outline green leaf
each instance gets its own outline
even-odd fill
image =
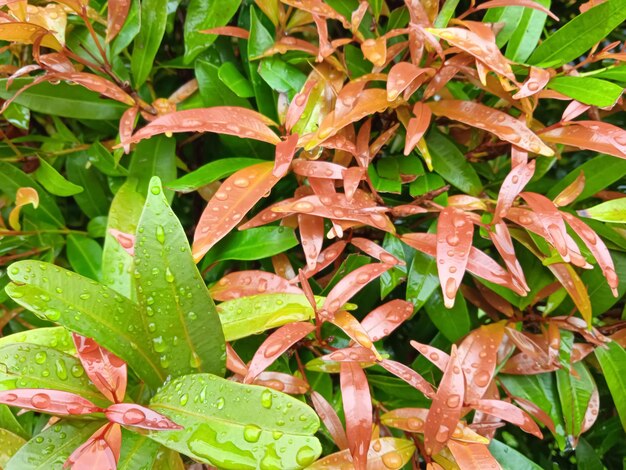
[[[24,130],[29,130],[30,124],[30,110],[26,107],[13,102],[3,111],[3,117],[10,123],[14,126]]]
[[[578,214],[585,217],[605,222],[620,223],[626,223],[626,198],[618,198],[601,203],[595,206],[578,211]]]
[[[117,470],[152,470],[161,446],[157,443],[144,435],[122,428],[122,446],[119,461],[117,465]]]
[[[307,466],[317,459],[321,452],[320,442],[313,435],[319,427],[319,420],[315,412],[303,402],[282,393],[263,387],[241,384],[208,374],[195,374],[178,378],[167,384],[151,401],[151,407],[185,428],[179,431],[150,432],[149,436],[158,442],[202,462],[214,465],[224,469],[237,469],[274,468],[295,469]]]
[[[422,308],[439,285],[438,273],[435,258],[418,251],[415,254],[408,272],[406,291],[406,300],[414,304],[416,312]]]
[[[99,170],[107,176],[128,176],[128,171],[116,162],[112,154],[99,142],[95,142],[86,152],[90,162]]]
[[[123,27],[111,43],[111,56],[114,57],[119,56],[122,51],[129,45],[139,32],[141,27],[140,4],[140,0],[131,0],[130,8]]]
[[[166,376],[155,362],[158,356],[152,352],[139,310],[136,304],[107,287],[87,278],[51,264],[32,261],[19,261],[11,265],[8,272],[12,282],[6,288],[7,293],[19,304],[30,310],[41,318],[58,323],[75,332],[95,339],[99,344],[125,360],[132,369],[149,385],[156,388],[162,384]]]
[[[147,193],[151,177],[157,176],[164,181],[169,181],[176,178],[176,139],[162,135],[156,135],[149,139],[143,140],[136,145],[131,161],[129,169],[130,175],[136,177],[138,181],[137,191],[143,196]],[[174,195],[173,191],[165,190],[166,199],[171,203]]]
[[[596,387],[592,377],[586,366],[582,362],[578,362],[572,365],[573,371],[562,368],[556,371],[557,387],[567,435],[575,442],[576,438],[581,434],[581,428],[589,402],[593,391]]]
[[[220,303],[217,308],[226,340],[231,341],[263,332],[269,329],[274,328],[296,321],[307,321],[314,317],[314,312],[306,297],[302,294],[273,294],[263,294],[238,298]]]
[[[593,470],[601,468],[605,468],[593,446],[591,446],[587,440],[581,437],[578,442],[575,452],[576,452],[577,470]]]
[[[594,349],[595,355],[601,367],[605,379],[612,397],[623,428],[626,430],[626,396],[623,391],[626,390],[626,352],[616,341],[612,341],[604,345]]]
[[[99,421],[81,421],[75,420],[69,421],[65,420],[48,428],[26,443],[10,460],[4,470],[43,470],[60,469],[72,452],[91,436],[103,422]]]
[[[74,271],[88,278],[96,280],[100,280],[101,269],[102,249],[99,243],[92,239],[82,235],[70,234],[67,238],[67,254],[68,260]]]
[[[227,177],[241,169],[255,164],[263,162],[263,160],[252,158],[239,158],[235,157],[213,161],[204,165],[197,169],[175,180],[165,184],[166,187],[175,191],[186,193],[194,191],[213,182]]]
[[[249,26],[250,36],[247,43],[248,47],[248,59],[251,61],[260,57],[268,49],[274,45],[274,39],[271,33],[264,26],[257,15],[255,7],[251,7],[250,10],[250,28]]]
[[[27,432],[19,422],[16,417],[11,410],[8,405],[0,404],[0,428],[8,431],[25,439],[30,438],[30,433]],[[2,463],[1,469],[4,465]],[[2,440],[0,437],[0,443]]]
[[[469,315],[464,297],[460,294],[457,295],[454,305],[451,309],[447,309],[444,305],[440,289],[435,289],[426,302],[425,309],[432,322],[437,328],[450,342],[454,343],[470,332],[470,320]]]
[[[90,219],[101,215],[106,215],[108,211],[110,203],[110,192],[105,177],[95,168],[89,164],[89,157],[86,152],[80,152],[70,156],[67,161],[66,166],[68,177],[72,182],[81,186],[85,190],[79,193],[73,195],[74,199],[81,209]]]
[[[10,459],[22,446],[26,444],[26,440],[18,435],[11,432],[5,429],[0,429],[0,468],[5,468]]]
[[[448,182],[462,191],[472,195],[477,196],[482,190],[482,185],[478,176],[473,166],[468,163],[465,157],[451,140],[435,129],[432,129],[428,134],[426,140],[428,148],[431,154],[433,167],[436,172]]]
[[[217,27],[223,26],[228,24],[238,10],[242,0],[214,0],[210,1],[200,0],[191,0],[186,10],[184,29],[185,55],[184,59],[186,63],[190,63],[199,54],[206,49],[213,43],[217,36],[201,33],[200,31]]]
[[[135,86],[140,87],[146,80],[152,71],[154,61],[164,35],[167,21],[167,0],[142,0],[141,4],[140,23],[141,25],[140,30],[134,41],[131,62],[131,69]]]
[[[524,63],[532,53],[540,38],[547,18],[547,14],[535,9],[525,8],[520,19],[517,27],[508,42],[505,54],[506,57],[515,62]],[[540,4],[547,8],[551,7],[551,0],[535,0]]]
[[[488,23],[500,23],[504,25],[502,29],[497,34],[496,39],[496,43],[499,48],[502,48],[510,39],[516,30],[524,12],[524,8],[517,6],[505,7],[489,8],[483,18],[483,22]]]
[[[119,119],[128,106],[113,100],[101,98],[99,94],[80,86],[70,85],[64,82],[54,85],[44,82],[27,89],[13,101],[34,111],[46,114],[70,118],[96,120],[115,120]],[[7,90],[7,79],[0,79],[0,98],[5,99],[11,98],[18,90],[31,83],[34,79],[28,78],[17,78]]]
[[[195,74],[198,81],[199,92],[206,107],[221,106],[234,106],[250,108],[250,103],[245,99],[238,96],[227,86],[219,79],[219,67],[211,63],[198,59],[195,63]]]
[[[194,262],[186,235],[165,197],[158,176],[151,180],[147,199],[137,228],[134,273],[137,283],[137,299],[142,311],[153,349],[160,355],[160,367],[164,375],[175,377],[196,371],[209,372],[223,376],[225,369],[225,345],[221,325],[214,304]]]
[[[610,32],[626,20],[626,0],[612,0],[600,4],[575,17],[550,36],[538,46],[530,57],[528,63],[541,67],[559,67],[581,56],[595,45],[607,37]]]
[[[531,460],[527,458],[521,453],[505,444],[495,439],[492,439],[489,445],[489,451],[496,459],[501,466],[503,470],[518,470],[522,469],[527,470],[542,470],[543,467],[539,466]]]
[[[576,201],[581,201],[590,197],[600,191],[606,188],[626,175],[626,160],[607,155],[599,155],[590,159],[570,172],[565,177],[560,179],[551,187],[547,193],[547,197],[551,199],[555,197],[578,177],[581,171],[585,174],[585,186],[582,192],[576,199]]]
[[[49,224],[55,227],[63,227],[65,224],[63,217],[54,199],[37,183],[29,176],[14,166],[8,163],[0,161],[0,191],[8,197],[11,201],[15,201],[17,190],[21,187],[31,187],[35,189],[39,196],[39,207],[36,209],[31,206],[22,207],[22,214],[31,220],[37,226],[42,222]],[[2,85],[0,85],[0,90],[2,89]]]
[[[397,265],[388,271],[382,274],[380,278],[380,288],[381,298],[386,297],[396,287],[407,279],[407,267],[405,263],[404,265]],[[382,247],[387,251],[400,260],[406,262],[406,256],[404,251],[407,246],[402,243],[399,239],[390,233],[386,233],[383,242]]]
[[[613,105],[621,95],[623,91],[622,87],[611,82],[591,77],[562,76],[551,79],[547,86],[547,88],[557,91],[582,103],[602,107],[608,107]]]
[[[460,0],[446,0],[435,20],[434,25],[435,28],[446,28],[450,20],[454,15],[454,14]]]
[[[22,344],[15,343],[3,345],[0,349],[0,388],[4,390],[10,390],[18,388],[41,388],[65,391],[77,394],[99,405],[106,405],[107,400],[96,388],[85,373],[80,361],[76,357],[45,346],[26,343]]]
[[[236,66],[231,62],[224,62],[218,70],[218,77],[227,87],[239,97],[245,98],[254,97],[254,90],[251,83],[245,78]]]
[[[306,82],[307,76],[297,68],[275,56],[262,59],[258,71],[261,76],[272,89],[278,92],[286,93],[291,96],[300,91]]]
[[[256,260],[270,257],[283,252],[298,245],[298,241],[292,228],[279,226],[266,226],[231,232],[213,247],[205,257],[203,262],[203,266],[219,261],[228,260]]]
[[[39,327],[41,328],[32,329],[4,336],[0,338],[0,348],[15,343],[26,343],[44,346],[72,355],[76,354],[75,347],[70,332],[66,329],[62,327]]]

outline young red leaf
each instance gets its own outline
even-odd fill
[[[526,164],[520,164],[513,167],[501,185],[498,197],[496,208],[494,214],[494,221],[496,222],[505,217],[516,199],[534,175],[535,167],[535,162],[534,160]]]
[[[244,108],[225,106],[218,107],[192,109],[179,111],[159,117],[135,133],[130,140],[132,144],[159,134],[163,134],[183,132],[211,132],[232,135],[243,138],[249,138],[266,142],[275,145],[279,144],[282,140],[268,127],[276,125],[273,121],[257,112]]]
[[[345,431],[337,414],[334,409],[322,395],[316,391],[311,392],[311,401],[317,413],[329,432],[338,448],[341,450],[348,448],[348,443]]]
[[[479,282],[475,282],[476,287],[480,294],[486,301],[489,306],[508,317],[513,317],[515,313],[513,306],[505,299],[501,296]]]
[[[98,345],[93,339],[73,333],[72,336],[80,361],[88,376],[101,393],[114,403],[123,401],[125,394],[127,382],[127,367],[125,362],[115,355]]]
[[[484,413],[490,414],[515,425],[524,431],[533,435],[541,439],[543,436],[539,428],[529,415],[517,407],[509,403],[500,400],[484,399],[472,405],[473,408]]]
[[[515,99],[522,99],[533,95],[541,91],[546,86],[552,76],[548,70],[537,67],[532,67],[531,65],[529,76],[520,89],[513,97]]]
[[[248,370],[247,366],[232,347],[228,342],[226,345],[226,365],[227,369],[238,375],[244,376],[247,374]]]
[[[552,433],[556,432],[555,424],[552,418],[542,409],[534,403],[528,400],[518,397],[513,397],[514,401],[529,414],[542,424],[548,428]]]
[[[378,361],[372,350],[361,346],[355,346],[338,350],[326,355],[321,358],[327,361],[341,362],[372,363]]]
[[[522,122],[508,114],[490,107],[470,101],[450,100],[443,100],[434,102],[429,102],[428,105],[433,113],[438,116],[442,116],[465,123],[470,126],[479,128],[495,134],[500,138],[530,152],[546,156],[551,156],[555,153]]]
[[[571,121],[581,115],[590,109],[591,105],[587,105],[573,99],[563,112],[561,119],[562,122]]]
[[[350,29],[350,24],[345,17],[340,14],[327,4],[320,0],[282,0],[280,1],[297,9],[302,10],[321,17],[340,21],[346,29]]]
[[[301,242],[307,263],[307,269],[314,270],[316,266],[318,258],[322,249],[324,237],[324,220],[323,218],[306,214],[298,214],[298,224],[301,238]]]
[[[409,62],[399,62],[390,69],[386,85],[387,91],[387,99],[391,101],[395,100],[416,78],[425,72],[431,69],[421,68]]]
[[[125,111],[120,119],[119,130],[120,142],[125,153],[128,154],[130,151],[130,142],[129,142],[133,132],[137,115],[139,110],[139,106],[133,106]]]
[[[504,261],[506,266],[511,274],[513,282],[515,282],[519,289],[530,293],[530,288],[527,284],[523,270],[515,253],[512,239],[508,227],[504,222],[501,221],[494,224],[494,231],[489,232],[491,239],[495,247]]]
[[[351,314],[345,311],[338,311],[328,320],[345,332],[350,338],[363,347],[369,349],[373,352],[377,359],[381,359],[373,344],[374,343],[358,320]]]
[[[380,362],[381,366],[391,373],[402,379],[410,385],[421,392],[427,397],[432,398],[435,394],[434,390],[430,383],[425,380],[419,373],[399,362],[391,360],[385,359]]]
[[[427,455],[436,455],[447,444],[453,433],[461,416],[464,398],[465,383],[456,347],[453,345],[448,363],[438,389],[428,413],[424,430],[424,443]]]
[[[428,129],[432,118],[432,113],[430,108],[422,102],[417,102],[413,108],[413,113],[415,116],[410,119],[407,126],[404,151],[404,155],[408,155],[418,143]]]
[[[301,294],[302,292],[299,288],[290,284],[288,280],[281,277],[275,274],[257,270],[251,270],[247,271],[240,271],[229,273],[223,277],[208,290],[214,300],[223,301],[254,295],[265,293],[288,293]]]
[[[208,252],[210,248],[228,233],[257,202],[269,192],[279,179],[272,174],[273,162],[264,162],[244,168],[236,172],[223,182],[219,189],[211,199],[202,214],[195,231],[192,252],[196,263]]]
[[[127,17],[130,8],[131,0],[110,0],[108,3],[108,15],[106,41],[107,43],[115,38],[122,28]]]
[[[242,39],[248,39],[250,35],[249,31],[243,28],[232,26],[224,26],[198,31],[203,34],[222,35],[239,38]]]
[[[459,287],[462,281],[466,268],[472,244],[473,230],[473,223],[466,213],[453,207],[448,206],[442,210],[438,219],[436,240],[437,240],[436,254],[439,279],[444,295],[444,303],[447,308],[452,308]]]
[[[47,74],[48,80],[65,80],[73,82],[102,95],[130,106],[135,106],[135,100],[124,91],[112,82],[102,77],[93,74],[82,72],[55,72]]]
[[[424,408],[397,408],[386,413],[381,416],[381,424],[391,427],[403,430],[408,432],[423,433],[425,423],[429,410]]]
[[[581,193],[584,189],[585,183],[585,177],[583,171],[580,172],[574,181],[571,183],[553,199],[554,204],[560,207],[568,205],[576,200]]]
[[[120,231],[116,229],[110,228],[109,232],[117,241],[122,248],[128,253],[132,256],[134,256],[135,235],[126,233]]]
[[[412,442],[406,439],[402,439],[393,437],[383,437],[381,438],[373,439],[367,453],[367,468],[373,470],[383,469],[388,470],[404,468],[405,465],[410,464],[415,448]],[[348,449],[330,454],[316,461],[307,468],[309,470],[352,470],[366,467],[356,467]]]
[[[120,403],[109,406],[105,411],[105,415],[109,421],[123,425],[152,430],[168,430],[183,429],[183,428],[161,414],[151,409],[132,403]]]
[[[90,401],[76,394],[64,391],[43,389],[31,389],[23,388],[3,391],[0,391],[0,403],[25,409],[57,415],[65,416],[96,413],[103,410]]]
[[[379,245],[371,240],[369,239],[358,237],[350,239],[350,243],[358,248],[370,256],[390,265],[405,265],[404,261],[398,259]]]
[[[617,276],[612,258],[608,249],[602,239],[585,223],[573,215],[563,212],[562,214],[564,218],[570,226],[583,241],[598,263],[614,296],[618,298],[618,293],[617,289],[619,284],[619,280]]]
[[[535,9],[544,13],[545,13],[555,20],[559,22],[559,17],[552,13],[549,9],[542,5],[532,0],[490,0],[475,6],[476,11],[490,8],[510,6],[518,6]]]
[[[547,266],[550,270],[563,286],[571,297],[578,310],[588,326],[591,326],[592,314],[592,307],[587,288],[577,273],[570,265],[562,263],[554,263]]]
[[[382,67],[386,62],[387,56],[387,52],[386,39],[384,36],[376,39],[367,39],[361,43],[361,49],[365,58],[371,62],[377,67]]]
[[[310,78],[305,84],[301,92],[295,95],[287,110],[285,121],[285,127],[288,132],[291,132],[291,130],[296,124],[300,118],[306,107],[312,90],[318,82]]]
[[[80,446],[68,457],[63,466],[64,469],[69,468],[73,470],[116,470],[120,455],[122,434],[120,425],[113,423],[107,423],[96,431],[87,441]]]
[[[412,303],[400,299],[396,299],[379,306],[368,314],[360,323],[373,341],[377,341],[388,335],[392,332],[412,315],[414,308]]]
[[[344,191],[347,201],[352,201],[353,197],[361,182],[364,178],[366,174],[365,168],[355,167],[350,167],[345,170],[343,175],[343,181]]]
[[[542,138],[548,142],[552,142],[608,154],[621,158],[626,158],[626,131],[616,126],[600,121],[572,121],[561,127],[556,127],[541,134]]]
[[[355,470],[365,470],[367,466],[367,456],[371,438],[372,428],[372,416],[371,397],[368,383],[365,374],[359,365],[351,362],[341,362],[340,381],[341,393],[346,424],[346,433],[349,447],[353,460]]]
[[[294,395],[301,395],[307,393],[309,389],[309,386],[307,382],[301,378],[284,373],[271,371],[265,371],[257,376],[253,383],[256,385],[268,387],[281,392]]]
[[[447,367],[449,362],[450,356],[446,353],[432,346],[425,344],[423,344],[413,340],[411,340],[410,345],[419,352],[438,368],[443,372]]]
[[[338,258],[344,250],[348,242],[341,240],[332,244],[322,251],[318,257],[315,269],[311,270],[307,267],[303,270],[304,278],[309,278],[326,268]]]
[[[252,383],[254,379],[270,365],[281,355],[291,347],[315,329],[315,325],[307,322],[294,322],[281,327],[268,336],[257,350],[248,367],[248,372],[244,379],[244,383]]]
[[[326,179],[334,179],[338,180],[343,179],[344,171],[347,169],[343,166],[335,163],[322,161],[314,161],[302,159],[298,159],[293,162],[293,172],[302,176]]]
[[[581,424],[581,429],[580,433],[582,434],[591,428],[596,421],[598,417],[600,406],[599,393],[597,387],[593,381],[593,388],[591,396],[588,403],[586,411]]]
[[[295,133],[288,136],[285,140],[280,142],[276,145],[275,156],[275,163],[273,171],[273,175],[281,179],[288,171],[297,147],[298,141],[298,134]]]
[[[448,442],[448,447],[457,465],[460,470],[488,469],[501,470],[502,468],[494,456],[490,452],[487,444],[459,442],[452,440]]]

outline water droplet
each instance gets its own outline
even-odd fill
[[[86,300],[90,298],[90,294],[88,293],[83,293],[79,295],[79,298],[83,300]]]
[[[441,425],[438,430],[435,437],[436,441],[442,444],[445,443],[448,439],[449,429],[446,425]]]
[[[516,175],[515,174],[512,178],[512,182],[513,184],[517,184],[519,181],[519,177]]]
[[[39,409],[43,409],[49,406],[51,402],[50,396],[46,394],[42,393],[36,393],[31,399],[31,403],[34,407]]]
[[[238,187],[241,188],[245,188],[249,186],[249,182],[247,178],[238,178],[234,180],[233,185]]]
[[[409,418],[407,421],[407,427],[412,431],[421,431],[423,428],[424,422],[422,419],[416,418]]]
[[[272,393],[271,391],[266,389],[262,392],[261,397],[261,403],[263,407],[267,409],[271,408],[272,404]]]
[[[269,345],[264,352],[264,357],[269,358],[275,355],[282,349],[284,345],[280,343],[277,342]]]
[[[163,226],[159,225],[157,225],[155,235],[158,242],[163,245],[165,242],[165,235]]]
[[[376,440],[373,444],[372,446],[374,451],[379,452],[381,451],[382,445],[380,440]]]
[[[445,295],[450,299],[454,299],[457,291],[457,284],[455,279],[453,278],[449,278],[446,282],[445,289]]]
[[[65,364],[66,363],[61,360],[56,360],[55,363],[55,369],[57,377],[61,380],[66,380],[68,376],[67,372],[67,368]]]
[[[181,406],[185,406],[187,404],[189,396],[186,393],[182,395],[181,396],[179,401]]]
[[[369,274],[365,273],[360,273],[362,274],[358,274],[356,278],[356,281],[361,284],[365,284],[370,281],[371,277]]]
[[[80,366],[76,364],[74,364],[71,368],[70,370],[72,375],[73,376],[77,378],[82,376],[84,373],[84,369]]]
[[[201,359],[198,354],[194,351],[191,356],[190,359],[190,367],[195,368],[199,368],[201,364]]]
[[[272,434],[273,439],[276,440],[280,439],[284,434],[283,432],[279,431],[273,431]]]
[[[396,451],[392,451],[387,453],[382,456],[382,461],[385,466],[389,469],[395,470],[400,468],[403,466],[403,462],[402,457]]]
[[[459,406],[461,401],[460,395],[456,394],[451,394],[446,401],[446,405],[450,408],[455,408]]]
[[[481,370],[476,373],[473,379],[473,382],[479,387],[483,387],[487,386],[490,380],[490,375],[487,371]]]
[[[151,187],[151,193],[155,195],[156,195],[160,194],[161,190],[161,188],[157,185]]]
[[[165,280],[169,283],[175,282],[174,281],[175,279],[173,274],[169,268],[168,266],[166,269],[165,276]]]
[[[220,410],[224,408],[225,402],[224,398],[222,397],[218,397],[215,403],[216,406],[218,410]]]
[[[254,443],[258,441],[260,437],[262,431],[260,427],[255,425],[251,424],[245,426],[243,432],[244,438],[247,442]]]
[[[141,410],[134,408],[129,408],[123,415],[122,420],[124,424],[131,425],[137,424],[145,420],[146,416]]]
[[[42,364],[46,361],[47,357],[47,356],[46,352],[40,351],[35,354],[35,362],[38,364]]]
[[[50,321],[54,322],[60,319],[61,313],[59,310],[55,309],[49,309],[44,312],[44,314],[45,318]]]
[[[301,201],[294,204],[293,209],[298,212],[304,213],[308,213],[313,212],[314,208],[313,204],[307,201]]]
[[[296,457],[296,461],[300,466],[305,467],[309,465],[314,462],[318,455],[315,450],[308,446],[304,446],[297,451]]]

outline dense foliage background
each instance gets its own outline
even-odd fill
[[[626,289],[626,137],[623,92],[626,81],[626,0],[551,2],[547,0],[436,1],[348,0],[57,0],[53,2],[0,1],[0,96],[3,101],[0,127],[0,468],[180,469],[202,464],[219,468],[296,468],[441,469],[622,468],[626,463],[626,311],[623,299]]]

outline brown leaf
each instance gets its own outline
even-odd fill
[[[47,75],[49,80],[56,79],[71,81],[102,95],[130,106],[135,106],[135,100],[118,86],[112,82],[102,77],[93,74],[82,72],[54,72]]]
[[[195,260],[199,261],[208,251],[211,247],[227,234],[257,202],[269,192],[278,180],[272,173],[273,162],[265,162],[244,168],[236,172],[225,181],[211,199],[200,217],[195,231],[192,252]]]
[[[281,277],[275,274],[258,270],[241,271],[232,272],[224,276],[209,289],[212,299],[219,301],[225,301],[243,297],[267,293],[285,293],[302,294],[302,291],[297,287],[290,284],[288,280]]]
[[[535,167],[535,162],[534,160],[526,164],[520,164],[512,168],[500,187],[496,208],[494,214],[494,221],[496,222],[506,216],[513,203],[534,175]]]
[[[370,390],[365,374],[359,365],[351,362],[342,362],[341,366],[340,379],[341,393],[346,423],[346,435],[355,470],[366,470],[372,429],[372,411]]]
[[[294,395],[302,395],[308,392],[309,388],[308,383],[301,378],[284,373],[272,371],[264,371],[254,380],[254,384],[257,385],[268,387],[281,392]]]
[[[119,125],[119,129],[120,143],[124,151],[127,155],[130,151],[130,140],[135,126],[136,120],[137,115],[139,111],[139,106],[134,106],[129,108],[125,111],[120,119]]]
[[[433,113],[438,116],[442,116],[465,123],[470,126],[479,128],[492,133],[502,139],[530,152],[546,156],[551,156],[555,153],[522,122],[508,114],[490,107],[470,101],[450,100],[443,100],[434,102],[429,102],[428,105]],[[544,139],[546,134],[541,134]]]

